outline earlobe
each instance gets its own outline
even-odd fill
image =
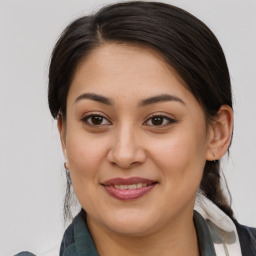
[[[210,128],[210,132],[206,157],[207,160],[211,161],[218,160],[224,156],[224,155],[228,149],[231,141],[233,128],[233,111],[231,107],[227,105],[222,105],[219,110]]]

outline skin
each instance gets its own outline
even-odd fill
[[[67,98],[67,114],[65,124],[60,116],[58,120],[58,125],[67,167],[70,171],[74,190],[80,203],[87,213],[87,223],[100,255],[169,255],[199,255],[196,232],[193,222],[193,209],[196,195],[203,173],[205,161],[217,159],[223,156],[229,145],[232,129],[232,110],[226,106],[221,107],[216,118],[211,124],[207,124],[204,112],[201,106],[190,92],[184,86],[174,70],[153,50],[136,46],[109,43],[94,49],[91,53],[78,68],[73,79]],[[126,201],[119,200],[109,195],[101,184],[106,180],[117,177],[127,178],[136,176],[159,182],[148,194],[134,200]],[[175,95],[176,100],[163,101],[142,105],[141,101],[159,95]],[[108,98],[112,105],[106,104],[93,99],[78,97],[86,93],[92,93]],[[90,118],[92,114],[102,118],[100,123],[96,125],[95,118]],[[157,125],[152,116],[161,116]]]

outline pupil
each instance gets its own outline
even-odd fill
[[[152,120],[152,124],[155,125],[162,125],[163,121],[163,117],[154,117]]]
[[[102,117],[98,116],[93,116],[92,119],[92,123],[95,125],[100,125],[102,123],[103,119]]]

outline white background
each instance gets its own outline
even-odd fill
[[[28,250],[37,254],[45,252],[57,245],[63,234],[64,228],[62,216],[62,210],[64,191],[63,159],[56,127],[56,122],[51,118],[47,104],[47,72],[51,50],[58,36],[67,24],[81,14],[86,14],[101,7],[105,3],[110,3],[114,1],[50,0],[0,0],[0,172],[0,254],[5,256],[12,255],[22,250]],[[225,159],[223,167],[233,198],[233,206],[237,219],[243,224],[256,226],[256,170],[255,166],[256,152],[256,84],[255,80],[256,66],[256,0],[213,0],[177,0],[164,2],[175,4],[189,11],[201,19],[211,28],[218,38],[224,49],[230,69],[234,95],[235,123],[234,136],[230,157]]]

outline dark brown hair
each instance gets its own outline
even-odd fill
[[[208,121],[215,117],[220,107],[225,104],[232,107],[232,98],[229,72],[223,51],[216,37],[204,23],[189,13],[172,5],[156,2],[132,1],[105,6],[93,15],[81,17],[74,21],[64,30],[53,51],[49,71],[49,92],[48,97],[51,114],[55,119],[60,112],[64,120],[66,115],[66,104],[67,96],[72,79],[78,66],[92,50],[107,42],[126,43],[150,47],[162,55],[168,64],[174,68],[186,87],[188,88],[204,109]],[[220,169],[220,164],[217,160],[213,162],[206,161],[204,172],[200,187],[202,193],[232,218],[233,212],[222,191]],[[70,180],[68,180],[65,204],[65,216],[70,215]]]

